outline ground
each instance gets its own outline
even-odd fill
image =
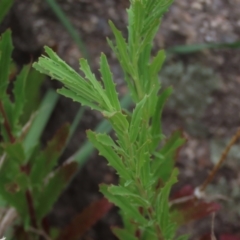
[[[180,176],[179,187],[189,183],[195,187],[202,183],[211,168],[220,155],[228,141],[240,125],[240,72],[239,68],[240,56],[238,48],[233,50],[206,50],[202,52],[189,55],[169,55],[166,62],[161,76],[167,86],[171,84],[176,87],[175,96],[166,109],[163,116],[165,133],[169,135],[171,131],[182,128],[188,141],[181,151],[177,164],[180,168]],[[155,39],[155,49],[164,48],[168,49],[177,45],[218,42],[229,42],[240,41],[240,0],[227,1],[223,0],[179,0],[174,3],[162,21],[162,26]],[[41,53],[43,44],[56,48],[60,56],[74,68],[78,70],[78,59],[83,55],[64,28],[59,22],[46,2],[41,0],[17,0],[11,12],[0,27],[1,32],[8,26],[12,27],[15,47],[14,58],[20,65],[28,61],[30,54],[37,57]],[[127,19],[125,10],[130,3],[126,0],[104,0],[100,1],[90,0],[59,0],[58,2],[69,18],[79,33],[89,53],[92,68],[97,71],[100,52],[104,52],[108,56],[119,90],[123,95],[126,91],[119,66],[106,41],[106,36],[112,37],[108,24],[110,18],[124,33]],[[80,211],[91,202],[99,198],[98,184],[103,182],[110,183],[116,183],[117,179],[113,170],[107,166],[106,161],[94,152],[67,190],[63,194],[49,217],[51,223],[56,226],[64,226],[75,213]],[[209,190],[209,194],[217,193],[228,197],[228,201],[220,201],[223,206],[221,211],[216,215],[215,230],[217,234],[226,233],[240,234],[238,223],[240,209],[238,203],[240,196],[238,192],[240,185],[240,174],[238,170],[240,158],[239,144],[231,154],[215,179],[213,184]],[[43,141],[49,139],[56,130],[66,121],[72,121],[79,106],[67,99],[61,98],[43,137]],[[73,139],[62,158],[64,160],[73,154],[85,140],[85,130],[94,128],[101,119],[97,113],[93,113],[87,110]],[[110,240],[115,239],[108,226],[122,223],[117,214],[117,209],[113,209],[109,214],[96,224],[94,228],[83,239]],[[210,217],[196,224],[187,226],[187,231],[192,233],[192,239],[199,239],[200,235],[210,231],[211,221]],[[42,91],[50,87],[57,88],[58,83],[47,80]],[[204,84],[212,89],[208,94]],[[177,72],[174,76],[168,73],[173,71]],[[184,95],[182,102],[177,97]],[[177,87],[181,87],[181,91],[177,92]]]

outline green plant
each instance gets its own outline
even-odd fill
[[[35,69],[52,77],[62,82],[64,87],[58,90],[59,93],[95,110],[100,111],[111,124],[116,136],[114,139],[104,133],[95,133],[90,130],[86,133],[91,142],[116,170],[120,178],[118,186],[101,185],[100,190],[108,199],[120,208],[124,223],[124,229],[112,229],[118,238],[126,240],[139,239],[175,239],[177,226],[174,220],[174,214],[170,211],[169,196],[172,186],[177,180],[178,171],[174,166],[174,158],[176,151],[184,142],[180,132],[173,133],[171,137],[167,139],[163,135],[161,127],[161,115],[164,103],[173,90],[169,87],[160,93],[160,83],[158,77],[158,73],[164,61],[164,52],[160,51],[152,59],[151,54],[153,39],[158,28],[163,14],[173,2],[168,0],[131,0],[128,12],[129,23],[128,28],[128,41],[110,20],[110,25],[115,38],[115,43],[108,39],[108,43],[116,55],[121,65],[130,93],[135,104],[134,112],[130,113],[121,108],[113,79],[106,56],[102,54],[100,60],[100,70],[102,82],[97,80],[85,59],[80,59],[80,67],[85,76],[79,75],[63,61],[49,48],[44,47],[49,57],[42,56],[34,65]],[[186,235],[177,239],[187,239]]]
[[[58,160],[65,148],[81,116],[77,116],[74,125],[64,124],[42,151],[41,147],[40,138],[58,99],[58,95],[52,90],[48,90],[39,107],[37,103],[39,88],[43,78],[39,73],[32,69],[30,65],[24,66],[12,84],[11,63],[11,56],[13,47],[11,39],[11,33],[9,29],[0,37],[0,126],[1,130],[0,151],[0,236],[7,234],[8,240],[12,237],[15,239],[41,239],[42,235],[47,238],[52,237],[46,226],[45,217],[51,210],[53,205],[63,190],[72,178],[74,174],[78,169],[78,163],[74,161],[58,166]],[[76,215],[70,224],[56,235],[54,239],[62,239],[65,233],[71,231],[70,235],[72,239],[77,239],[82,235],[100,218],[113,206],[105,199],[100,199],[89,206],[81,213],[76,213]],[[75,219],[86,222],[84,226],[76,229]],[[90,217],[85,213],[92,210],[92,213]],[[34,78],[35,84],[31,84]]]

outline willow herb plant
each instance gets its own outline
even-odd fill
[[[163,50],[159,51],[156,56],[151,57],[154,36],[158,30],[163,14],[167,11],[173,0],[130,0],[130,7],[127,11],[128,15],[128,40],[124,38],[122,34],[111,21],[109,23],[116,41],[107,40],[118,59],[124,73],[124,77],[133,100],[135,107],[132,113],[127,113],[121,108],[110,68],[106,56],[102,53],[100,59],[100,65],[101,81],[97,80],[86,59],[80,59],[80,69],[85,76],[81,76],[64,62],[50,48],[44,47],[49,57],[43,56],[34,65],[35,69],[56,79],[63,83],[64,87],[58,90],[60,94],[100,112],[110,123],[116,135],[116,140],[103,133],[98,133],[88,130],[87,135],[89,139],[119,175],[119,185],[101,185],[100,190],[109,200],[119,207],[124,223],[124,229],[113,229],[116,236],[122,240],[155,240],[187,239],[186,235],[176,238],[177,225],[174,221],[174,213],[170,211],[169,196],[172,186],[177,180],[178,171],[174,166],[174,158],[177,148],[184,143],[180,133],[176,131],[167,141],[162,133],[161,120],[161,115],[164,103],[172,91],[171,87],[160,92],[160,84],[158,74],[164,61],[165,55]]]

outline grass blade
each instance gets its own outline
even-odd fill
[[[53,110],[55,107],[58,100],[59,96],[55,91],[51,90],[49,90],[46,94],[40,106],[38,113],[31,126],[24,141],[24,147],[26,152],[27,152],[33,148],[38,142],[41,135],[43,131],[44,130]]]

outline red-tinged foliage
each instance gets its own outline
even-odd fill
[[[219,240],[240,240],[240,236],[236,236],[231,234],[221,234],[219,238]]]
[[[209,233],[207,234],[206,234],[200,237],[199,240],[213,240],[211,234]]]
[[[240,237],[232,234],[222,234],[216,239],[223,240],[240,240]],[[210,234],[206,234],[202,236],[199,240],[212,240],[211,234],[209,233]]]
[[[203,218],[220,209],[220,205],[218,203],[212,202],[208,202],[203,199],[198,199],[193,196],[194,190],[191,186],[187,185],[181,189],[181,190],[174,194],[173,198],[170,200],[174,200],[175,202],[172,207],[172,210],[177,212],[178,213],[174,215],[174,220],[180,225],[182,225],[190,222],[194,220],[197,220]],[[176,204],[176,200],[182,200],[182,202],[180,201]]]
[[[86,232],[88,230],[99,220],[112,208],[113,204],[109,202],[108,201],[107,199],[103,198],[93,203],[92,203],[87,207],[79,214],[76,215],[72,220],[69,225],[64,228],[60,233],[56,240],[65,240],[67,239],[76,240],[83,236]]]

